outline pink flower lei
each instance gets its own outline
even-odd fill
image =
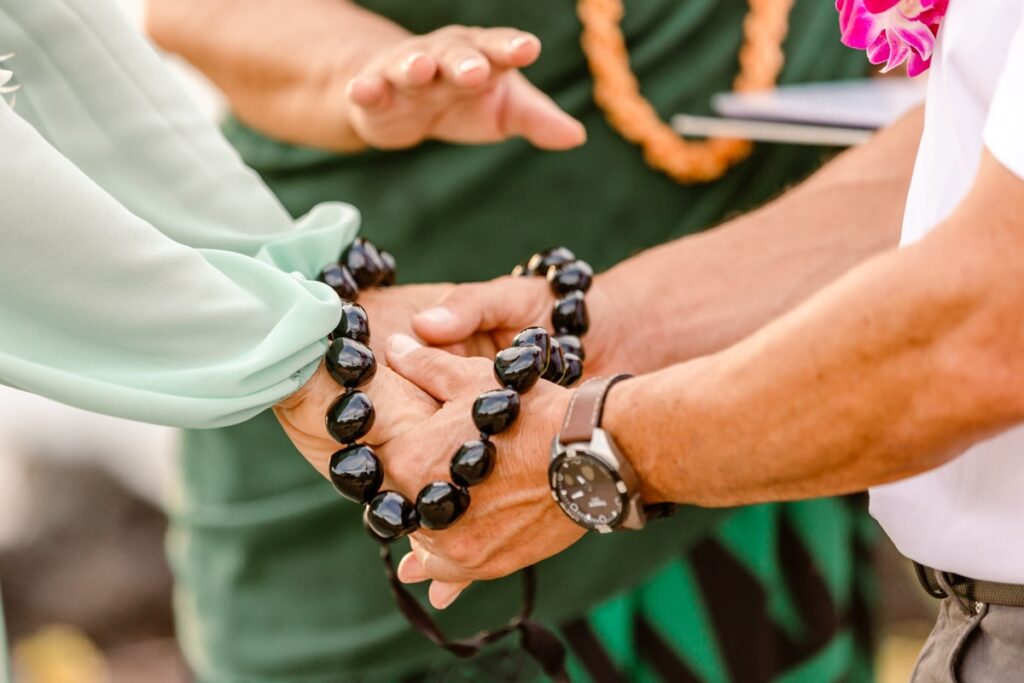
[[[907,61],[909,76],[916,76],[929,68],[940,23],[947,10],[949,0],[836,0],[836,6],[840,14],[840,26],[843,43],[852,48],[865,50],[872,65],[885,63],[882,71],[887,72]]]

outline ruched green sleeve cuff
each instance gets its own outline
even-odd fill
[[[15,53],[1,68],[13,69],[19,88],[15,110],[0,101],[0,187],[4,188],[0,228],[0,382],[90,410],[153,423],[198,428],[223,426],[248,419],[301,387],[321,361],[325,337],[340,317],[340,303],[331,289],[310,279],[341,253],[358,232],[359,212],[344,203],[323,204],[295,222],[181,91],[153,51],[107,0],[35,0],[0,4],[0,53]]]

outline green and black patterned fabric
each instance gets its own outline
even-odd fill
[[[572,1],[365,0],[362,4],[420,34],[449,24],[519,27],[539,35],[545,52],[526,74],[587,126],[588,144],[568,153],[543,153],[518,140],[484,147],[427,143],[412,150],[343,156],[278,144],[230,120],[225,129],[248,163],[258,170],[291,211],[299,215],[318,201],[337,199],[357,204],[364,216],[363,233],[397,255],[401,282],[483,280],[508,271],[515,262],[542,247],[563,243],[601,269],[642,249],[708,227],[725,217],[761,203],[821,164],[822,149],[760,145],[753,157],[710,186],[680,186],[644,166],[640,152],[609,129],[593,102]],[[775,682],[864,681],[872,679],[869,607],[873,592],[868,558],[872,529],[861,500],[837,499],[752,507],[736,511],[686,509],[640,533],[590,537],[540,568],[538,617],[561,631],[571,651],[573,681],[700,681]],[[371,540],[360,530],[359,509],[336,496],[293,450],[270,414],[240,426],[185,435],[180,488],[174,500],[169,550],[179,582],[177,602],[181,640],[199,681],[261,683],[531,681],[542,677],[516,650],[500,646],[473,661],[455,660],[412,631],[392,604]],[[707,113],[710,94],[728,88],[734,74],[746,3],[741,0],[630,0],[623,25],[641,86],[665,117],[675,112]],[[796,1],[783,83],[863,76],[863,57],[839,45],[834,6],[821,0]],[[518,580],[475,584],[441,620],[457,636],[499,623],[518,606]]]

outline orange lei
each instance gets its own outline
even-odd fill
[[[629,54],[620,26],[624,11],[621,0],[578,0],[577,11],[583,27],[581,41],[594,81],[594,100],[605,114],[609,124],[627,140],[642,147],[646,163],[681,183],[707,182],[717,180],[731,167],[748,156],[753,148],[750,141],[731,138],[711,138],[702,142],[687,141],[661,120],[654,108],[640,93],[639,84],[629,65]],[[744,22],[744,42],[738,55],[739,71],[733,83],[735,91],[751,91],[773,88],[784,63],[783,42],[787,33],[789,13],[794,0],[749,0],[750,8]]]

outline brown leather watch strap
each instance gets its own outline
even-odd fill
[[[617,382],[632,377],[627,374],[621,374],[612,377],[594,378],[587,381],[577,389],[570,402],[559,438],[560,443],[565,444],[591,441],[593,430],[600,426],[605,397],[610,387]]]

